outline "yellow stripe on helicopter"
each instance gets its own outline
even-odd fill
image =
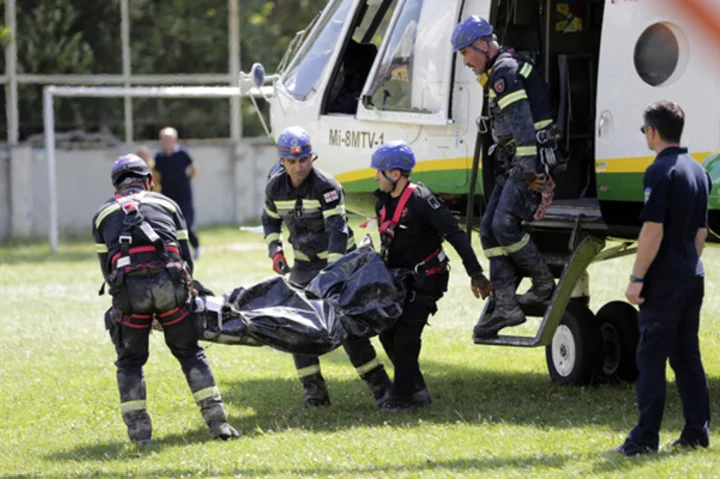
[[[444,171],[447,170],[466,170],[472,165],[472,158],[468,157],[459,158],[438,160],[427,160],[419,161],[412,172]],[[336,175],[336,179],[342,183],[374,178],[376,170],[369,168],[365,168]]]
[[[616,158],[596,160],[595,165],[595,169],[596,173],[643,173],[653,161],[656,156],[641,156],[643,157]],[[689,153],[700,164],[712,153],[706,152]]]

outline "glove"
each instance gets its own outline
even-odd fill
[[[523,173],[523,177],[526,182],[531,189],[537,192],[541,192],[544,190],[547,183],[547,176],[544,174],[538,174],[531,172]]]
[[[472,291],[476,298],[480,298],[485,299],[492,292],[493,288],[491,283],[489,279],[482,273],[474,275],[471,279],[471,287]]]
[[[272,257],[273,265],[273,269],[277,274],[284,275],[290,272],[290,269],[282,251],[277,251]]]

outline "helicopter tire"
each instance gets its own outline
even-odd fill
[[[633,382],[637,379],[638,373],[636,362],[636,351],[639,338],[639,333],[637,316],[638,312],[632,305],[623,301],[615,301],[605,304],[596,315],[602,336],[603,354],[602,373],[607,376],[614,376],[624,381]]]
[[[594,314],[588,307],[578,302],[570,301],[562,318],[553,335],[551,343],[546,346],[546,361],[552,382],[561,385],[583,386],[589,384],[600,367],[602,359],[602,347],[599,326]]]

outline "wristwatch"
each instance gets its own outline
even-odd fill
[[[642,283],[644,282],[644,278],[639,277],[633,274],[631,274],[629,279],[631,283]]]

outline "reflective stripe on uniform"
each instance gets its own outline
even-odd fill
[[[267,205],[265,205],[264,208],[265,213],[269,216],[276,219],[281,219],[280,215],[275,212],[274,212],[267,207]]]
[[[215,386],[202,389],[193,393],[193,397],[196,403],[209,398],[219,398],[220,396],[219,389]]]
[[[485,257],[489,259],[495,257],[506,256],[507,254],[503,247],[495,247],[493,248],[485,249],[484,252]]]
[[[106,217],[113,212],[120,209],[120,205],[117,203],[113,203],[100,212],[95,222],[95,228],[98,229]]]
[[[319,374],[320,372],[320,366],[321,365],[318,364],[314,365],[308,366],[304,368],[297,369],[297,373],[299,378],[303,378],[314,374]]]
[[[294,200],[288,200],[286,201],[274,201],[274,204],[277,210],[287,210],[292,209],[295,207],[296,201]]]
[[[95,245],[97,254],[98,253],[107,253],[108,251],[108,246],[103,243],[96,243]]]
[[[548,120],[544,120],[534,123],[534,126],[535,130],[540,130],[550,125],[553,121],[552,119],[546,119]]]
[[[136,400],[134,401],[130,401],[120,404],[120,409],[123,414],[128,412],[144,410],[146,409],[146,400]]]
[[[275,241],[280,241],[281,239],[281,234],[279,233],[269,233],[265,238],[265,243],[268,245]]]
[[[494,90],[490,89],[488,92],[488,97],[491,98],[496,98],[497,95]]]
[[[184,229],[182,230],[177,230],[176,235],[178,240],[187,240],[189,236],[188,235],[188,231]]]
[[[327,258],[329,263],[332,263],[338,260],[343,257],[343,254],[339,253],[329,253]]]
[[[504,250],[505,250],[507,254],[512,254],[517,252],[527,245],[530,239],[530,235],[526,233],[521,240],[511,245],[504,246]]]
[[[364,364],[356,368],[356,370],[360,376],[361,376],[369,372],[377,367],[381,365],[381,364],[377,357],[376,357]]]
[[[141,203],[152,204],[160,205],[167,209],[173,213],[176,213],[176,208],[168,201],[163,199],[157,198],[153,198],[145,195],[142,199]]]
[[[320,259],[328,259],[328,251],[322,251],[317,253],[317,257]]]
[[[325,219],[331,216],[341,214],[345,214],[346,210],[344,205],[342,204],[335,207],[335,208],[323,211],[323,215]]]
[[[310,258],[299,250],[294,249],[294,256],[295,260],[306,261],[310,262]]]
[[[528,77],[531,72],[533,68],[531,64],[529,63],[525,63],[521,69],[519,73],[525,78],[529,78]]]
[[[517,147],[516,150],[515,154],[519,157],[524,156],[533,156],[537,155],[537,147],[535,146],[520,146],[522,147]]]
[[[511,104],[517,101],[528,98],[526,91],[524,90],[519,90],[509,94],[497,101],[497,103],[500,109],[504,109]]]
[[[355,236],[348,238],[347,242],[346,251],[350,250],[352,248],[356,245]]]
[[[317,200],[304,199],[303,198],[302,203],[303,208],[309,208],[307,209],[314,208],[320,208],[321,206],[320,202]]]

